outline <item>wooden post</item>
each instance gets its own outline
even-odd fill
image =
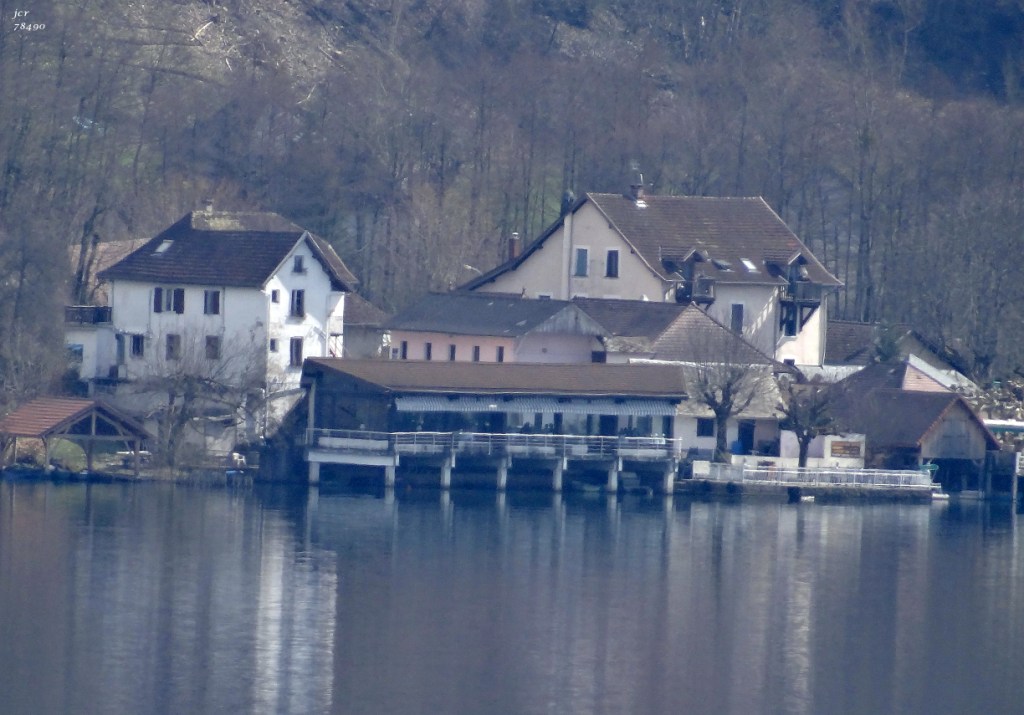
[[[312,460],[308,461],[308,481],[309,485],[318,485],[320,481],[320,463]]]
[[[391,490],[394,488],[396,480],[396,464],[392,463],[392,464],[385,465],[385,488]]]

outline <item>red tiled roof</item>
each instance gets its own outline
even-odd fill
[[[101,402],[93,400],[66,398],[39,398],[21,406],[0,420],[0,434],[6,434],[11,436],[39,438],[51,434],[60,432],[95,409],[103,413],[105,417],[118,423],[124,428],[140,437],[148,437],[147,433],[140,425]]]

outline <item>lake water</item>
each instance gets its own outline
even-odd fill
[[[686,500],[420,491],[387,498],[281,489],[234,491],[156,484],[86,486],[0,482],[0,714],[29,713],[948,713],[1024,713],[1024,526],[1007,506],[705,503]]]

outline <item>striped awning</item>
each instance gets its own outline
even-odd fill
[[[509,413],[550,413],[594,415],[647,416],[675,416],[677,403],[667,400],[632,398],[611,399],[607,398],[579,399],[564,399],[540,397],[469,397],[427,396],[396,396],[395,404],[399,412]]]

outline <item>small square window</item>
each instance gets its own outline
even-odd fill
[[[279,348],[278,347],[278,340],[275,338],[271,338],[269,341],[269,352],[273,353],[277,353]]]
[[[145,347],[145,337],[141,334],[134,334],[130,336],[130,355],[135,358],[140,358],[144,357]]]
[[[715,437],[715,420],[711,418],[698,418],[697,420],[696,437]]]
[[[271,292],[271,303],[280,303],[280,290],[274,288]]]
[[[305,273],[304,257],[301,255],[295,255],[293,262],[293,273],[301,274]]]

